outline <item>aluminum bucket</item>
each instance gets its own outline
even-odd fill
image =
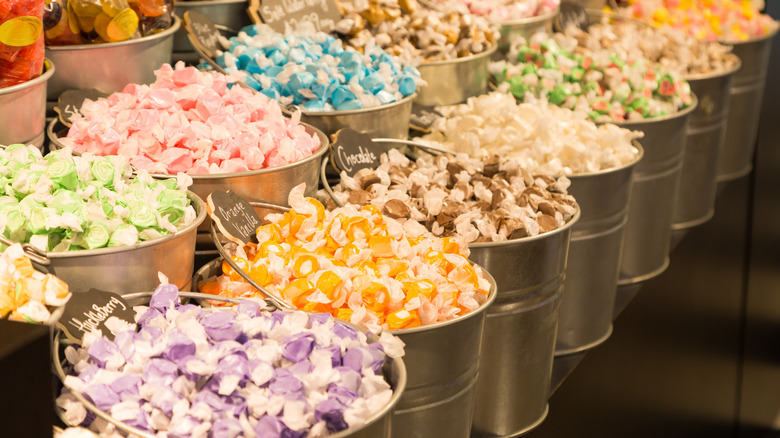
[[[645,281],[660,274],[668,267],[673,216],[679,184],[687,135],[688,120],[698,103],[696,97],[690,107],[671,115],[639,121],[616,123],[620,127],[644,132],[644,137],[640,140],[644,150],[644,158],[635,168],[628,220],[626,224],[618,285],[627,284]]]
[[[472,416],[474,412],[477,382],[481,364],[480,353],[482,349],[486,311],[498,296],[496,282],[486,269],[482,269],[491,284],[490,294],[487,301],[477,309],[459,318],[421,327],[388,331],[400,338],[406,345],[404,358],[409,377],[406,389],[394,413],[392,423],[392,437],[397,438],[427,438],[437,436],[452,438],[469,437],[472,425]]]
[[[176,16],[183,17],[185,12],[192,11],[198,12],[208,17],[213,23],[227,27],[236,31],[247,25],[251,24],[247,11],[248,4],[247,0],[207,0],[203,1],[195,0],[189,1],[185,0],[176,2],[174,11]],[[194,55],[194,50],[183,28],[174,33],[173,44],[173,52],[180,54],[183,52],[192,52]]]
[[[553,30],[553,22],[559,12],[559,8],[549,13],[533,17],[499,23],[500,29],[499,49],[503,52],[507,52],[513,39],[519,36],[527,39],[534,34],[540,32],[546,32],[551,34]]]
[[[11,87],[0,88],[0,145],[8,145],[18,143],[31,144],[39,148],[43,147],[45,136],[46,93],[47,83],[55,72],[55,66],[49,59],[44,60],[44,71],[39,77]]]
[[[421,327],[388,331],[400,338],[406,344],[404,360],[408,376],[405,390],[392,416],[391,436],[397,438],[426,438],[440,434],[449,438],[469,437],[474,403],[474,391],[479,367],[485,312],[497,296],[496,283],[487,271],[483,271],[492,284],[488,301],[474,311],[456,319]],[[212,276],[221,274],[221,259],[217,259],[202,267],[193,278],[193,287]],[[379,434],[365,437],[383,436]],[[264,212],[275,212],[271,209]]]
[[[50,252],[46,254],[51,264],[40,269],[47,269],[69,285],[71,290],[84,291],[92,288],[121,294],[129,291],[146,290],[154,290],[159,284],[158,272],[165,274],[171,283],[185,291],[190,289],[194,265],[196,230],[206,217],[206,208],[203,200],[193,193],[188,192],[197,214],[197,219],[180,231],[162,238],[139,243],[129,247],[118,247],[60,252]]]
[[[303,112],[301,120],[319,129],[329,136],[335,133],[340,129],[348,127],[367,134],[372,137],[393,138],[407,139],[408,135],[412,103],[417,94],[413,94],[393,103],[365,109],[344,111],[314,112]]]
[[[418,67],[421,77],[429,84],[417,91],[415,103],[426,106],[449,105],[465,102],[469,97],[484,94],[487,88],[488,80],[488,64],[491,56],[499,47],[495,44],[492,48],[482,53],[452,60],[424,62]]]
[[[305,126],[307,132],[317,135],[321,142],[321,147],[311,156],[299,161],[282,166],[246,172],[208,175],[191,175],[193,179],[193,185],[189,189],[205,200],[215,190],[229,190],[248,201],[262,201],[286,206],[290,189],[301,183],[306,183],[306,196],[312,196],[316,193],[319,182],[319,170],[323,156],[329,149],[329,140],[321,131],[310,126]],[[60,149],[64,146],[58,140],[66,134],[64,125],[60,124],[58,119],[54,119],[49,125],[47,131],[51,150]],[[213,248],[209,230],[211,219],[207,218],[198,229],[198,242],[208,247]],[[166,178],[172,175],[152,174],[157,178]]]
[[[93,88],[108,93],[120,91],[129,83],[145,84],[154,82],[155,78],[154,71],[165,63],[170,63],[173,44],[173,35],[180,27],[180,20],[174,16],[174,22],[171,27],[159,33],[150,36],[113,43],[53,46],[46,46],[46,55],[57,67],[57,71],[50,81],[47,94],[49,100],[56,100],[62,92],[68,89],[88,89]]]
[[[690,117],[680,182],[672,225],[675,230],[689,228],[706,222],[713,216],[716,193],[719,161],[726,134],[726,124],[729,112],[730,89],[735,72],[740,68],[739,61],[732,70],[715,74],[690,76],[686,77],[700,104]]]
[[[386,405],[378,412],[367,419],[365,424],[354,430],[347,430],[328,435],[328,438],[390,438],[391,414],[402,396],[407,383],[407,373],[403,358],[388,359],[382,369],[385,377],[393,390],[393,395]],[[147,438],[153,438],[157,436],[128,425],[111,417],[108,413],[100,410],[86,398],[70,387],[71,392],[90,412],[112,424],[120,431],[130,437]],[[63,342],[62,335],[59,331],[53,343],[53,353],[54,369],[60,381],[64,384],[66,375],[62,366],[64,361],[60,356],[60,346]],[[129,295],[128,304],[133,305],[147,305],[151,295],[143,297],[137,297],[144,294],[133,293]],[[221,264],[218,259],[200,269],[197,275],[211,273],[207,270],[220,269]],[[374,334],[366,333],[370,340],[377,341],[378,337]],[[366,331],[354,325],[357,330]]]
[[[766,80],[771,52],[772,40],[777,31],[769,35],[758,39],[733,43],[733,53],[737,55],[742,62],[742,67],[734,76],[731,88],[730,108],[728,117],[725,142],[722,150],[718,174],[718,181],[722,182],[737,179],[749,173],[752,168],[752,159],[757,137]]]
[[[559,356],[577,353],[593,348],[607,340],[612,331],[612,317],[617,286],[625,225],[627,221],[634,169],[644,153],[643,149],[635,142],[640,152],[634,161],[623,166],[591,174],[568,176],[572,182],[568,193],[575,197],[582,211],[581,219],[573,226],[559,319],[555,355]]]
[[[572,219],[561,228],[536,236],[502,242],[471,244],[470,260],[486,268],[494,277],[499,289],[497,300],[487,311],[481,365],[476,387],[476,402],[472,430],[473,437],[514,436],[527,432],[540,424],[546,416],[560,301],[564,283],[567,256],[572,228],[580,216],[579,210]]]

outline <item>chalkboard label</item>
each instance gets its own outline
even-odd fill
[[[337,22],[342,18],[334,0],[263,0],[250,0],[248,11],[250,16],[254,23],[263,22],[278,32],[288,34],[304,23],[311,23],[315,30],[328,33],[334,30]]]
[[[377,168],[380,164],[380,158],[382,154],[394,148],[392,143],[374,143],[369,135],[361,133],[349,128],[344,128],[333,134],[333,141],[331,145],[332,160],[337,170],[346,172],[349,176],[353,176],[360,170],[366,168]]]
[[[208,211],[220,232],[233,242],[243,245],[252,242],[257,244],[256,229],[263,223],[257,215],[253,207],[244,199],[228,191],[214,191],[207,198]]]
[[[435,120],[441,116],[441,114],[437,112],[433,106],[423,106],[413,102],[410,119],[410,127],[418,131],[426,132],[426,133],[430,132],[432,126]]]
[[[115,337],[106,326],[106,321],[113,317],[130,324],[135,324],[135,313],[131,306],[119,295],[114,293],[92,289],[86,292],[73,292],[57,325],[64,331],[67,336],[76,342],[80,342],[85,334],[95,330],[100,330],[104,336],[110,339]]]
[[[560,9],[555,21],[556,26],[559,31],[565,31],[567,27],[572,26],[585,30],[587,30],[589,23],[588,16],[585,10],[581,5],[568,1],[562,1],[560,5]]]
[[[73,89],[64,91],[59,97],[57,105],[54,109],[57,113],[61,122],[68,127],[72,125],[70,118],[71,112],[79,110],[85,100],[97,100],[108,96],[110,94],[94,89]]]
[[[221,33],[214,23],[204,15],[195,11],[189,11],[184,13],[184,28],[190,41],[195,49],[200,52],[202,56],[213,59],[217,57],[217,51],[223,49],[220,42]]]

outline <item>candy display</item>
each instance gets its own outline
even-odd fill
[[[53,275],[35,271],[29,258],[26,257],[20,244],[15,244],[6,248],[0,255],[0,319],[8,316],[10,320],[24,321],[32,323],[45,323],[51,318],[51,308],[63,306],[71,296],[68,285]]]
[[[592,173],[624,165],[635,160],[639,152],[632,144],[633,140],[641,138],[643,133],[607,124],[597,126],[590,121],[585,112],[568,110],[534,98],[527,102],[519,104],[507,93],[493,92],[487,95],[471,98],[465,104],[436,108],[443,116],[436,119],[431,127],[431,133],[423,136],[421,140],[452,151],[479,157],[496,155],[517,160],[522,168],[531,173],[549,175],[576,175]]]
[[[47,0],[44,12],[44,25],[47,45],[56,45],[121,42],[133,38],[150,35],[165,30],[173,24],[172,12],[173,8],[173,0]]]
[[[236,72],[243,82],[267,96],[280,102],[284,105],[300,105],[305,111],[345,111],[376,107],[398,101],[415,93],[417,86],[424,83],[415,68],[401,65],[398,61],[377,46],[366,46],[362,53],[342,45],[340,41],[322,32],[308,32],[287,36],[279,34],[266,25],[245,26],[237,37],[231,38],[231,47],[217,58],[217,62],[229,72]]]
[[[29,243],[42,250],[54,252],[134,245],[138,242],[155,239],[174,233],[193,222],[197,215],[185,190],[193,181],[183,174],[174,179],[154,180],[142,171],[131,179],[132,171],[126,159],[117,156],[101,157],[90,154],[72,157],[70,149],[52,152],[44,157],[36,147],[15,144],[0,150],[0,230],[4,236],[16,242]]]
[[[388,217],[407,222],[416,221],[426,225],[435,236],[451,237],[460,236],[467,242],[494,242],[536,235],[550,231],[567,223],[577,213],[576,200],[565,193],[570,181],[565,177],[533,176],[520,166],[518,160],[503,158],[496,155],[479,159],[470,158],[467,154],[430,156],[424,154],[414,162],[393,148],[382,156],[382,164],[376,169],[360,169],[353,178],[342,172],[340,183],[333,188],[334,195],[342,204],[373,205]],[[328,208],[336,208],[331,199]]]
[[[605,16],[600,23],[591,24],[586,32],[572,26],[565,33],[577,39],[578,45],[594,51],[607,50],[617,53],[621,60],[648,59],[661,65],[664,70],[686,76],[719,73],[733,70],[739,62],[738,58],[731,53],[731,47],[715,42],[707,42],[691,38],[680,30],[667,27],[651,27],[638,22],[626,20],[610,20]]]
[[[349,206],[327,211],[317,199],[302,197],[305,186],[299,185],[292,190],[288,201],[292,208],[288,213],[266,216],[268,223],[257,229],[258,244],[238,248],[232,258],[260,285],[299,309],[328,313],[373,331],[414,327],[452,319],[476,309],[487,300],[490,284],[479,267],[469,263],[467,245],[459,238],[434,238],[418,221],[393,219],[371,204],[359,209]],[[257,296],[257,292],[224,262],[222,276],[198,284],[201,292],[231,297]]]
[[[629,0],[630,6],[621,9],[621,13],[650,23],[657,26],[667,26],[681,29],[698,39],[710,41],[737,42],[766,36],[776,32],[780,24],[769,16],[759,12],[764,9],[764,0]]]
[[[207,436],[224,437],[252,436],[263,437],[321,437],[344,430],[358,428],[387,405],[394,392],[383,376],[382,367],[388,357],[403,356],[403,342],[385,332],[374,342],[369,342],[364,333],[326,314],[308,315],[302,312],[263,311],[260,303],[247,299],[234,308],[210,311],[191,304],[181,305],[176,286],[165,284],[154,290],[149,307],[137,307],[136,325],[116,325],[114,341],[94,333],[86,333],[82,347],[69,346],[64,350],[69,372],[63,381],[66,387],[85,396],[99,409],[130,426],[155,434],[171,437]],[[94,417],[67,389],[56,399],[67,423],[104,433],[113,431],[115,426]]]
[[[498,23],[519,20],[552,13],[560,6],[560,0],[454,0],[461,2],[467,6],[469,11],[474,14],[487,17],[490,21]]]
[[[501,61],[490,64],[489,68],[495,79],[507,90],[520,100],[526,99],[528,95],[544,96],[553,104],[588,112],[589,118],[600,122],[638,120],[669,115],[692,105],[693,99],[689,84],[677,74],[664,70],[661,66],[646,59],[624,60],[615,52],[604,50],[590,51],[578,46],[575,38],[558,33],[551,35],[537,32],[528,43],[521,37],[512,44],[508,58],[514,62]]]
[[[41,18],[43,14],[43,0],[3,0],[0,4],[0,89],[23,83],[40,75],[43,69],[44,53],[44,40],[42,36],[42,27]]]
[[[238,86],[229,87],[227,76],[213,72],[202,72],[193,67],[186,67],[180,62],[174,68],[166,64],[156,71],[157,80],[151,85],[129,84],[120,92],[96,101],[87,100],[72,118],[73,124],[66,137],[60,139],[61,143],[81,153],[89,152],[99,155],[119,155],[127,158],[135,168],[153,173],[174,174],[178,172],[193,174],[234,173],[285,165],[310,156],[321,147],[319,137],[308,133],[300,122],[300,112],[296,112],[291,118],[284,117],[278,104],[266,96]]]
[[[406,63],[418,64],[419,62],[448,60],[486,52],[496,44],[497,31],[482,17],[472,15],[462,11],[458,4],[443,4],[438,10],[418,5],[416,0],[371,0],[362,2],[342,2],[341,7],[344,18],[337,24],[336,31],[341,34],[346,43],[359,50],[376,45],[399,57]]]

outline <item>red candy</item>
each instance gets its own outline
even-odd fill
[[[43,25],[41,21],[43,13],[43,0],[0,0],[0,88],[8,87],[28,81],[40,75],[43,67],[44,51],[44,40],[42,36]]]

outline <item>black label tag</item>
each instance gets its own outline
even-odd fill
[[[561,1],[559,13],[555,19],[555,23],[559,31],[565,31],[567,27],[572,26],[585,30],[587,30],[589,24],[588,16],[585,9],[581,5],[568,1]]]
[[[333,141],[331,145],[332,159],[335,167],[340,171],[345,171],[349,176],[353,176],[360,170],[366,168],[376,169],[380,164],[380,158],[382,154],[394,148],[393,143],[376,143],[372,141],[370,136],[366,134],[358,132],[350,128],[344,128],[333,134]]]
[[[208,211],[220,232],[233,242],[243,245],[252,242],[257,244],[256,230],[263,223],[251,205],[244,199],[228,191],[214,191],[207,198]]]
[[[53,109],[58,113],[60,121],[65,125],[71,127],[70,112],[79,110],[85,100],[97,100],[100,98],[106,97],[110,94],[94,89],[72,89],[65,91],[59,96],[57,106]]]
[[[410,127],[416,130],[428,133],[430,130],[435,120],[442,116],[431,106],[423,106],[413,102],[410,119]]]
[[[337,23],[342,17],[334,0],[250,0],[248,11],[250,16],[254,23],[263,22],[278,32],[286,34],[294,30],[303,23],[312,23],[315,30],[327,33],[333,31]]]
[[[214,22],[202,14],[196,11],[189,11],[184,13],[184,29],[190,41],[197,50],[203,55],[209,58],[213,59],[217,57],[217,50],[223,49],[219,41],[221,34]]]
[[[85,334],[95,329],[101,330],[103,335],[110,339],[115,337],[105,325],[108,318],[115,317],[130,324],[135,324],[135,313],[132,308],[119,294],[92,289],[86,292],[73,292],[71,297],[65,306],[63,314],[57,325],[63,330],[68,337],[77,342],[81,342]]]

